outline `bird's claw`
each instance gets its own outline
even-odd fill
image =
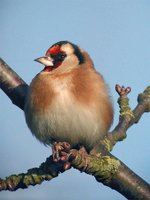
[[[64,168],[65,170],[69,169],[71,165],[69,161],[68,163],[68,159],[70,150],[70,144],[66,142],[54,142],[52,146],[52,150],[53,160],[54,162],[58,162],[60,161],[64,162]]]
[[[85,164],[81,172],[87,171],[86,170],[88,166],[89,160],[89,155],[86,150],[85,147],[82,146],[79,150],[79,151],[83,156],[84,154],[85,160]]]

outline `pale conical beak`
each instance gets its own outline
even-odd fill
[[[35,61],[40,63],[46,66],[46,67],[53,66],[54,66],[53,59],[52,58],[48,56],[43,56],[45,57],[40,57],[34,60]]]

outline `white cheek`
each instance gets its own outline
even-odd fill
[[[68,44],[63,45],[61,48],[62,51],[66,52],[66,53],[68,56],[74,53],[74,50],[72,46],[68,43]]]
[[[73,68],[78,66],[79,65],[79,61],[77,57],[73,54],[69,55],[68,55],[64,61],[63,64],[66,68]]]

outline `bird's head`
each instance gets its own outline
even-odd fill
[[[34,60],[44,65],[45,67],[43,71],[46,72],[50,72],[56,69],[68,70],[71,69],[75,68],[83,64],[84,64],[85,60],[84,51],[76,45],[71,43],[72,42],[65,41],[61,41],[57,43],[56,43],[49,48],[44,56],[36,59]]]

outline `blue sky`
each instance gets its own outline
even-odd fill
[[[68,40],[79,45],[89,53],[94,61],[96,69],[104,76],[110,88],[115,110],[115,114],[113,128],[118,121],[118,114],[117,95],[114,88],[116,83],[127,86],[131,86],[130,103],[133,109],[136,105],[137,94],[143,91],[150,83],[149,75],[150,69],[150,4],[150,0],[94,0],[90,1],[82,0],[62,0],[58,1],[46,0],[28,0],[24,1],[16,0],[0,0],[0,22],[1,26],[0,35],[0,55],[28,84],[42,68],[40,64],[34,62],[33,60],[38,57],[43,55],[49,46],[61,40]],[[36,140],[32,135],[28,129],[25,122],[23,112],[11,103],[4,93],[0,91],[0,125],[1,129],[0,152],[1,161],[0,170],[0,177],[4,178],[6,176],[25,172],[30,168],[38,166],[51,154],[51,149],[47,148]],[[56,200],[61,198],[63,200],[69,199],[73,200],[78,199],[95,200],[99,199],[108,200],[112,199],[121,200],[126,199],[118,193],[96,182],[94,178],[85,174],[72,169],[49,182],[44,182],[41,186],[30,187],[26,190],[19,190],[15,192],[0,192],[0,199],[7,200],[28,200],[26,199],[46,200],[51,199]],[[149,171],[150,163],[149,157],[150,147],[149,143],[150,139],[150,135],[148,130],[150,130],[150,114],[146,113],[138,124],[130,128],[127,139],[116,145],[112,153],[123,161],[129,167],[148,182],[150,182],[150,175]]]

